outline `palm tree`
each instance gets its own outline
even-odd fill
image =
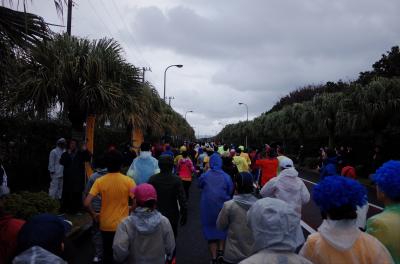
[[[343,93],[326,93],[319,95],[315,96],[313,100],[313,108],[315,111],[315,118],[321,125],[318,126],[325,130],[328,136],[328,147],[333,148],[335,144],[335,140],[336,130],[340,110],[339,108],[340,104],[343,99]]]
[[[1,6],[0,7],[0,44],[2,48],[7,44],[24,48],[31,46],[41,40],[49,38],[49,29],[47,25],[42,18],[36,15],[24,12],[17,11]]]
[[[28,64],[21,75],[20,89],[16,92],[15,103],[24,105],[41,117],[48,109],[53,109],[58,105],[62,106],[72,124],[73,130],[82,131],[83,125],[88,115],[111,114],[126,106],[132,105],[132,97],[141,93],[140,89],[141,85],[138,80],[138,70],[126,62],[121,53],[121,47],[117,42],[111,39],[103,39],[96,41],[91,41],[65,35],[56,35],[53,40],[40,43],[31,49],[31,53],[28,59]]]
[[[284,113],[287,117],[288,124],[286,126],[290,131],[290,137],[297,139],[302,144],[308,132],[315,131],[313,128],[314,120],[314,115],[312,107],[310,102],[305,102],[301,103],[295,103],[283,109]]]
[[[3,1],[0,7],[0,49],[7,43],[13,46],[17,46],[24,49],[30,47],[34,44],[49,38],[50,32],[47,24],[42,17],[27,12],[28,0],[22,0],[23,12],[10,9],[15,6],[15,1],[11,0]],[[53,0],[57,13],[62,16],[63,14],[63,7],[67,0]],[[17,1],[17,8],[21,2]],[[10,8],[5,7],[6,2]]]
[[[353,124],[359,128],[357,129],[372,130],[375,140],[375,144],[382,145],[383,141],[383,131],[398,117],[394,114],[400,110],[400,78],[387,79],[385,78],[379,78],[364,87],[358,85],[350,96],[352,104],[352,108],[353,112],[357,111],[357,114],[353,115],[354,120]]]

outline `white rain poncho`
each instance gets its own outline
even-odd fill
[[[273,198],[263,198],[255,203],[248,212],[247,217],[248,225],[252,231],[255,240],[254,251],[256,254],[241,262],[242,264],[253,263],[311,263],[293,252],[304,242],[304,238],[300,224],[300,216],[294,210],[292,206],[281,200]]]
[[[57,147],[50,151],[49,158],[48,169],[52,177],[59,178],[63,177],[63,172],[64,166],[60,164],[60,160],[62,155],[65,151],[64,149],[60,147]]]
[[[309,236],[299,254],[313,262],[314,264],[323,263],[329,264],[338,263],[338,259],[342,263],[367,264],[377,263],[384,264],[394,263],[388,251],[377,239],[370,235],[360,231],[357,226],[356,220],[332,220],[328,219],[323,221],[317,232]]]
[[[12,263],[15,264],[29,264],[33,263],[50,264],[64,264],[68,263],[61,258],[42,248],[38,246],[34,246],[26,250],[19,255],[15,257]]]
[[[116,232],[113,243],[113,250],[114,260],[120,263],[124,263],[145,264],[149,263],[156,264],[166,264],[166,256],[172,256],[175,245],[174,235],[169,220],[156,210],[150,211],[146,208],[139,207],[127,218],[125,218],[119,226]]]
[[[307,203],[310,199],[310,194],[307,188],[302,180],[298,176],[298,172],[293,168],[289,168],[281,171],[279,175],[271,180],[262,188],[260,193],[262,197],[267,197],[276,198],[284,201],[293,206],[296,212],[301,216],[301,209],[303,204]]]

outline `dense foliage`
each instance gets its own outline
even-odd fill
[[[0,108],[2,117],[13,117],[22,116],[30,120],[55,119],[68,120],[75,131],[82,131],[87,115],[96,115],[97,127],[103,127],[107,122],[114,128],[126,129],[136,127],[153,133],[149,136],[163,136],[171,131],[179,131],[181,138],[194,139],[194,131],[181,115],[177,113],[163,102],[154,87],[149,82],[140,82],[140,72],[137,67],[127,62],[123,55],[122,47],[113,39],[90,40],[67,35],[52,34],[45,26],[43,19],[35,15],[23,12],[17,14],[20,20],[23,13],[28,19],[24,20],[26,27],[24,33],[16,34],[22,30],[20,23],[16,26],[0,19],[0,42],[1,46],[0,67]],[[13,10],[1,6],[1,12],[13,14]],[[62,6],[60,1],[55,1],[56,6]],[[42,25],[41,31],[32,30]]]
[[[101,153],[111,144],[119,147],[130,143],[133,129],[139,129],[144,132],[144,137],[156,141],[174,136],[173,140],[194,139],[194,131],[182,116],[176,112],[163,101],[151,83],[142,82],[139,69],[126,61],[121,45],[112,39],[91,40],[63,34],[55,34],[49,30],[45,21],[39,16],[25,12],[19,12],[0,5],[0,158],[4,163],[12,190],[44,190],[48,188],[49,178],[47,167],[49,151],[53,148],[57,138],[62,137],[69,138],[78,136],[82,139],[87,115],[95,115],[96,119],[94,137],[94,154]],[[63,0],[53,0],[58,12],[62,14]],[[21,1],[25,9],[27,0]]]
[[[280,142],[284,145],[297,148],[300,144],[304,144],[313,149],[315,156],[319,147],[324,146],[350,145],[365,150],[371,149],[375,145],[385,146],[392,156],[398,154],[398,142],[400,138],[400,117],[397,113],[400,109],[400,74],[398,70],[400,66],[400,53],[398,47],[394,47],[387,55],[383,55],[381,60],[373,65],[373,71],[367,73],[374,76],[365,85],[361,79],[365,80],[366,73],[361,73],[358,81],[346,83],[341,82],[335,83],[329,83],[317,87],[309,86],[298,90],[281,99],[269,112],[265,113],[251,121],[228,125],[218,134],[217,138],[226,142],[231,142],[244,145],[245,134],[249,137],[249,146],[257,146],[275,141]]]
[[[10,213],[15,217],[19,219],[27,220],[33,216],[37,215],[41,213],[50,213],[57,214],[60,206],[58,201],[53,199],[49,197],[47,193],[43,192],[35,192],[37,193],[29,192],[22,192],[18,193],[13,193],[7,197],[6,211]]]

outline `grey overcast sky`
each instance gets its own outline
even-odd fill
[[[152,71],[147,73],[146,78],[154,84],[162,97],[163,93],[163,74],[165,67],[171,64],[183,64],[184,68],[170,68],[167,75],[167,96],[173,96],[172,105],[175,110],[184,115],[187,110],[194,110],[186,118],[199,134],[216,134],[222,127],[219,123],[226,124],[246,119],[246,109],[237,102],[246,102],[249,106],[249,119],[253,118],[271,108],[274,103],[289,92],[304,85],[325,83],[326,81],[349,80],[356,78],[359,72],[370,69],[373,62],[394,45],[400,45],[400,0],[210,0],[75,0],[72,24],[72,34],[93,39],[105,37],[112,37],[121,43],[125,51],[128,61],[139,67],[151,67]],[[35,0],[29,3],[28,11],[41,15],[48,22],[66,25],[66,10],[63,19],[58,17],[52,0]],[[52,30],[60,31],[59,27]]]

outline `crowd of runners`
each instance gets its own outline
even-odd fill
[[[186,143],[181,146],[142,144],[137,154],[130,149],[121,152],[112,146],[102,156],[94,157],[84,146],[79,147],[76,141],[59,139],[56,147],[49,155],[49,168],[51,179],[49,194],[52,198],[60,200],[62,213],[81,214],[83,208],[91,215],[93,222],[91,233],[95,255],[92,262],[111,263],[176,263],[176,239],[179,234],[179,228],[188,222],[188,203],[190,188],[199,188],[201,192],[200,206],[202,230],[209,249],[210,263],[395,263],[400,264],[400,161],[387,161],[374,172],[372,179],[376,185],[377,197],[385,206],[383,212],[367,219],[365,208],[368,204],[367,189],[355,179],[354,169],[351,165],[337,162],[343,152],[326,149],[321,166],[321,180],[314,188],[311,194],[299,177],[293,160],[286,156],[283,148],[276,144],[249,151],[242,146],[227,145],[212,143]],[[4,211],[9,191],[2,168],[0,215],[0,263],[64,263],[63,254],[65,235],[71,228],[71,223],[56,215],[44,214],[34,216],[26,222],[13,218]],[[312,198],[319,208],[323,221],[317,232],[305,238],[300,225],[303,207]],[[95,172],[85,183],[85,162],[91,161]]]

